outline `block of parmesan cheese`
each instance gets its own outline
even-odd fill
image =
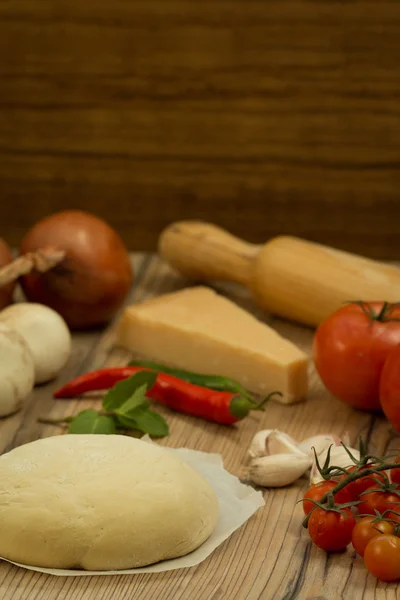
[[[274,330],[231,301],[207,287],[197,286],[157,297],[126,308],[117,328],[117,343],[134,354],[166,365],[200,373],[227,376],[238,381],[251,392],[264,395],[274,390],[282,391],[283,397],[275,396],[286,404],[304,399],[308,391],[308,356],[294,344],[281,336]]]

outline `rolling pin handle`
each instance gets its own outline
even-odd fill
[[[220,228],[202,221],[181,221],[169,225],[160,235],[158,247],[159,254],[181,273],[190,279],[202,282],[221,280],[233,281],[249,287],[252,276],[253,262],[261,247],[249,244]]]

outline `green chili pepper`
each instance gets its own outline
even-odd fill
[[[251,394],[239,383],[233,379],[221,376],[195,373],[179,369],[168,367],[162,364],[144,360],[134,360],[129,362],[129,366],[139,366],[148,368],[153,370],[171,375],[190,383],[215,390],[231,392],[237,394],[239,394],[251,402],[256,404],[257,400],[253,398]]]

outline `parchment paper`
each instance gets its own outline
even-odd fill
[[[166,449],[174,453],[204,476],[212,486],[218,498],[220,511],[218,523],[212,535],[196,550],[185,556],[165,561],[145,567],[127,570],[111,571],[95,571],[51,569],[30,566],[8,561],[18,566],[30,570],[60,576],[119,575],[125,574],[156,573],[195,566],[204,560],[224,541],[236,530],[241,526],[261,507],[265,505],[262,493],[254,490],[251,486],[244,485],[234,476],[224,469],[221,455],[201,452],[183,448],[177,449]],[[150,443],[149,439],[141,438]]]

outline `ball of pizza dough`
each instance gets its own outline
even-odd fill
[[[218,517],[218,501],[210,484],[196,471],[175,455],[160,446],[122,435],[68,434],[39,440],[18,447],[0,457],[0,556],[12,561],[32,566],[65,569],[106,570],[130,569],[185,555],[200,546],[213,533]]]

